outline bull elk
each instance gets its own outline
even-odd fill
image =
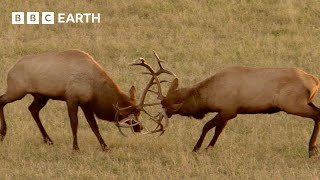
[[[309,144],[309,158],[317,154],[316,139],[319,131],[320,109],[313,104],[312,101],[318,91],[319,85],[319,80],[315,77],[301,70],[294,68],[261,68],[239,67],[231,67],[217,73],[201,82],[190,87],[178,88],[178,79],[175,78],[168,91],[166,97],[162,95],[161,91],[158,92],[162,106],[168,118],[175,114],[193,117],[197,119],[202,119],[208,112],[217,112],[216,116],[205,124],[199,139],[194,147],[193,151],[198,151],[208,131],[215,127],[215,133],[207,148],[214,146],[219,136],[229,120],[234,118],[239,114],[254,114],[265,113],[272,114],[280,111],[299,116],[313,119],[314,123],[314,129]]]
[[[115,122],[118,127],[131,127],[134,132],[140,132],[142,128],[139,123],[138,118],[141,111],[146,111],[142,108],[145,106],[144,101],[146,95],[149,87],[146,88],[139,104],[136,104],[135,95],[136,91],[133,85],[129,91],[130,97],[123,93],[115,83],[97,62],[88,54],[82,51],[76,50],[70,50],[62,52],[44,54],[24,57],[17,62],[8,73],[7,78],[7,92],[0,97],[0,120],[1,124],[0,133],[0,142],[4,139],[7,129],[3,109],[6,104],[22,99],[26,94],[30,94],[35,98],[29,108],[30,112],[39,128],[45,143],[53,144],[42,124],[39,117],[39,112],[46,104],[49,99],[66,101],[73,137],[73,149],[78,150],[77,135],[78,118],[77,115],[79,105],[83,111],[87,121],[98,140],[103,150],[108,150],[107,146],[101,136],[96,122],[95,115],[100,119]],[[158,128],[149,133],[163,131],[163,125],[159,124]]]

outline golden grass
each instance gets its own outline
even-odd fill
[[[6,90],[6,73],[19,57],[30,54],[69,49],[82,49],[94,56],[126,93],[133,83],[140,91],[144,86],[146,78],[140,75],[141,69],[126,66],[141,55],[154,64],[153,49],[157,51],[161,58],[166,60],[166,66],[178,75],[182,86],[195,83],[226,67],[237,65],[264,67],[299,67],[312,74],[319,76],[320,38],[319,27],[320,5],[318,1],[299,0],[237,1],[210,0],[192,1],[153,1],[149,0],[127,1],[110,1],[96,0],[70,1],[2,0],[0,10],[1,15],[0,28],[0,94]],[[112,151],[107,153],[101,152],[98,142],[80,112],[79,139],[80,152],[72,152],[71,133],[65,103],[50,101],[41,113],[43,124],[56,145],[50,146],[43,144],[40,133],[27,108],[32,99],[28,96],[24,99],[6,106],[5,113],[8,126],[8,133],[4,141],[0,145],[0,179],[166,179],[320,179],[319,159],[308,159],[307,147],[313,124],[310,120],[281,113],[274,115],[241,115],[230,122],[219,139],[214,149],[205,152],[204,148],[212,137],[212,131],[207,137],[200,152],[196,154],[191,151],[199,136],[204,123],[215,114],[209,114],[203,121],[177,116],[172,117],[170,127],[162,137],[140,135],[123,138],[112,123],[98,121],[103,136]],[[11,25],[11,11],[26,11],[87,12],[101,13],[101,24],[15,25]],[[320,104],[317,97],[316,104]]]

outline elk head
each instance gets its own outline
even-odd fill
[[[187,94],[182,91],[178,90],[178,80],[176,77],[171,84],[171,85],[167,93],[166,98],[165,96],[161,102],[162,106],[162,108],[164,108],[166,113],[169,118],[174,114],[175,114],[179,111],[183,104],[183,96],[184,96]]]
[[[129,91],[130,99],[123,101],[126,103],[124,104],[120,104],[119,106],[119,102],[115,104],[113,104],[113,106],[116,112],[115,114],[114,121],[119,130],[122,135],[126,136],[121,129],[122,128],[131,128],[131,129],[133,133],[142,131],[143,127],[138,120],[140,113],[135,104],[136,104],[135,95],[136,97],[136,91],[134,86],[132,86]]]
[[[149,116],[151,120],[157,123],[158,125],[154,130],[150,131],[147,130],[147,134],[159,132],[161,132],[160,136],[164,133],[169,123],[168,124],[168,119],[167,115],[165,111],[158,112],[158,114],[154,115],[152,115],[146,111],[144,107],[149,106],[161,105],[159,104],[161,103],[149,103],[151,104],[144,103],[145,101],[146,96],[148,92],[151,92],[157,95],[157,100],[158,98],[161,102],[164,98],[164,97],[162,93],[161,84],[162,83],[168,81],[162,80],[164,81],[159,80],[158,76],[162,74],[168,74],[174,76],[175,76],[175,74],[163,68],[162,64],[161,63],[163,62],[155,52],[154,50],[153,52],[156,57],[159,68],[156,72],[150,65],[147,64],[143,58],[139,58],[138,62],[136,62],[129,65],[141,66],[145,67],[149,72],[143,74],[151,75],[151,78],[142,93],[140,101],[138,105],[137,104],[137,109],[145,113]],[[156,84],[157,90],[158,91],[154,91],[150,89],[150,88]],[[164,125],[162,122],[163,118],[165,120]]]

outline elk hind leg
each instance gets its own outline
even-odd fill
[[[314,114],[315,114],[312,118],[314,121],[314,127],[313,132],[310,139],[309,146],[309,157],[312,157],[317,155],[318,153],[318,151],[316,143],[317,138],[319,131],[320,115],[320,109],[312,103],[307,104],[315,111]]]
[[[6,104],[22,99],[27,93],[26,93],[23,91],[18,91],[15,89],[10,90],[10,88],[8,88],[7,92],[1,96],[0,97],[0,126],[1,124],[0,131],[0,141],[3,141],[7,131],[7,128],[4,115],[4,110],[3,110]]]
[[[290,114],[298,115],[298,116],[310,118],[314,120],[314,125],[313,132],[310,139],[309,144],[309,157],[311,157],[317,155],[318,152],[316,142],[319,131],[320,113],[320,109],[310,102],[311,103],[304,103],[300,105],[291,106],[295,108],[287,108],[283,111],[285,111]]]
[[[31,113],[43,137],[44,142],[50,145],[54,144],[48,135],[41,122],[39,115],[40,110],[44,107],[49,99],[48,97],[39,95],[32,95],[34,96],[34,100],[30,106],[29,105],[29,110]]]
[[[1,100],[3,96],[1,96],[0,99],[0,122],[1,120],[0,125],[1,125],[0,130],[0,141],[3,141],[4,137],[5,137],[7,129],[5,120],[4,113],[3,109],[5,105],[6,104],[1,101]]]

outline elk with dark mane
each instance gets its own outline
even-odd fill
[[[166,97],[162,95],[161,91],[158,92],[162,106],[168,118],[175,114],[193,117],[197,119],[202,119],[208,112],[217,112],[216,116],[205,124],[199,139],[194,147],[193,151],[198,151],[208,131],[215,127],[215,133],[207,148],[214,146],[219,136],[229,120],[234,118],[239,114],[275,113],[281,111],[291,114],[303,117],[310,118],[314,121],[314,127],[309,144],[309,157],[316,155],[317,151],[316,141],[319,130],[320,113],[320,109],[313,104],[312,101],[317,93],[319,86],[319,79],[299,69],[293,68],[261,68],[239,67],[231,67],[217,73],[201,82],[190,87],[178,88],[178,78],[174,79],[167,93]]]
[[[77,114],[79,105],[83,111],[87,121],[98,140],[103,150],[108,150],[107,146],[101,136],[95,119],[95,115],[99,118],[105,120],[115,122],[118,127],[132,127],[134,132],[140,132],[142,128],[139,123],[138,116],[143,109],[145,97],[141,97],[142,101],[136,105],[135,95],[136,91],[133,85],[129,91],[130,97],[123,93],[118,86],[95,60],[88,54],[82,51],[76,50],[69,50],[62,52],[44,54],[24,57],[17,62],[8,73],[7,80],[7,89],[6,93],[0,96],[0,120],[1,124],[0,133],[0,142],[4,139],[7,131],[3,108],[7,104],[21,99],[27,94],[31,94],[34,98],[33,103],[28,107],[42,135],[45,143],[53,144],[42,124],[39,117],[39,112],[46,104],[49,99],[65,101],[67,106],[73,137],[73,149],[78,150],[77,136],[78,118]],[[163,125],[159,124],[159,128],[150,133],[163,131]]]

